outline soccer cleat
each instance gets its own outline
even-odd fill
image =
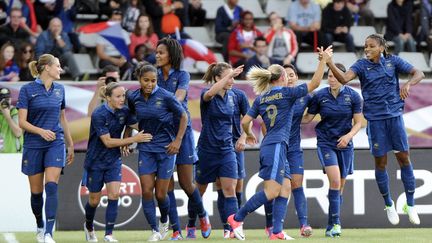
[[[333,237],[332,232],[331,234],[331,230],[326,230],[325,235],[327,237]]]
[[[294,240],[294,238],[293,238],[288,235],[283,231],[280,232],[276,234],[272,233],[269,239],[272,240]]]
[[[203,217],[199,219],[200,224],[201,232],[203,238],[208,238],[210,236],[211,232],[211,226],[207,212],[206,215]]]
[[[44,243],[44,228],[37,228],[37,230],[36,239],[38,243]]]
[[[409,220],[412,224],[417,225],[421,224],[420,223],[420,220],[416,210],[415,207],[416,206],[408,206],[406,203],[403,207],[403,209],[404,213],[408,214]]]
[[[84,223],[84,227],[85,237],[87,242],[98,242],[98,240],[96,236],[96,234],[93,228],[92,231],[89,231],[86,226],[86,223]]]
[[[339,224],[334,224],[331,230],[330,230],[332,237],[340,237],[341,235],[341,225]]]
[[[51,234],[45,234],[44,238],[44,242],[47,243],[56,243],[54,239],[53,239]]]
[[[168,220],[164,223],[163,224],[160,220],[159,223],[159,232],[161,236],[161,240],[162,240],[167,236],[169,228],[169,219],[166,219]]]
[[[390,206],[386,206],[384,210],[387,212],[387,217],[391,224],[396,225],[399,223],[399,217],[397,211],[396,212],[394,201],[392,201],[392,205]]]
[[[243,222],[239,222],[234,219],[235,214],[231,214],[227,219],[228,224],[230,225],[234,233],[235,237],[239,240],[245,240],[245,236],[243,230]]]
[[[104,238],[104,242],[118,242],[117,238],[116,240],[111,234],[109,235],[105,235]]]
[[[304,237],[308,237],[311,236],[313,231],[311,226],[307,225],[303,225],[300,229],[300,235]]]
[[[265,227],[265,234],[268,236],[266,237],[270,237],[272,233],[273,229],[272,225],[271,227]]]
[[[183,240],[183,236],[182,236],[180,231],[177,231],[173,232],[173,233],[170,239],[171,240],[175,240],[173,241],[178,240]]]
[[[161,234],[158,231],[152,230],[152,233],[148,239],[148,241],[158,241],[162,240]]]
[[[226,230],[226,228],[223,232],[223,237],[224,239],[228,239],[235,238],[234,232],[229,230]]]
[[[186,225],[186,229],[185,229],[187,233],[186,238],[187,239],[196,239],[196,228],[194,227],[187,227]]]

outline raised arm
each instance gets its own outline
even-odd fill
[[[233,70],[228,74],[220,80],[213,85],[212,86],[208,91],[207,90],[203,96],[204,101],[208,102],[209,101],[225,87],[227,82],[231,79],[237,76],[243,72],[243,69],[244,65],[241,65]]]
[[[327,64],[329,68],[332,72],[335,77],[340,83],[344,85],[350,81],[356,78],[358,76],[350,69],[346,72],[345,73],[335,66],[332,59],[329,59],[327,63]]]
[[[317,69],[314,74],[311,80],[307,85],[308,91],[309,93],[316,89],[319,86],[322,79],[325,71],[326,63],[329,59],[331,59],[333,53],[332,46],[328,46],[324,51],[323,47],[318,47],[317,49],[319,52],[319,63]]]

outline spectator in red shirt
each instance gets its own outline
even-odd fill
[[[131,34],[130,38],[131,42],[129,46],[129,50],[131,57],[135,57],[135,49],[137,45],[143,44],[146,46],[148,51],[150,51],[155,52],[157,43],[159,39],[155,32],[154,31],[151,19],[148,15],[143,14],[139,16],[136,23],[134,32]]]

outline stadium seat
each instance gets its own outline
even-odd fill
[[[256,18],[263,19],[267,17],[265,13],[264,13],[258,0],[239,0],[239,4],[244,10],[248,10],[253,13],[255,19]]]
[[[399,57],[405,60],[411,64],[416,68],[424,72],[431,72],[431,69],[429,65],[428,65],[424,56],[423,53],[419,52],[400,52],[399,55]]]
[[[225,3],[224,0],[202,0],[202,8],[206,10],[206,19],[215,19],[216,17],[217,9]]]
[[[311,52],[299,52],[297,56],[296,65],[298,69],[299,72],[305,74],[310,74],[315,72],[318,64],[318,58],[317,53]]]
[[[375,18],[377,18],[382,19],[387,18],[387,7],[391,0],[370,0],[369,7],[372,12],[373,13]]]
[[[224,58],[222,54],[218,52],[213,53],[215,54],[217,61],[218,62],[224,62]]]
[[[356,62],[358,58],[355,53],[351,52],[334,52],[333,57],[333,58],[334,63],[340,63],[344,65],[347,70]]]
[[[85,53],[75,53],[74,52],[73,57],[78,66],[79,74],[79,75],[88,74],[96,74],[99,72],[98,71],[93,64],[93,63],[89,54]]]
[[[377,33],[374,27],[372,26],[353,26],[350,28],[350,32],[353,37],[354,41],[355,47],[364,47],[365,40],[369,35]]]
[[[275,12],[280,16],[284,18],[287,16],[289,5],[290,7],[291,1],[292,0],[268,0],[265,8],[265,12],[268,16],[271,12]]]
[[[80,33],[79,36],[80,43],[84,46],[88,48],[94,48],[96,47],[96,43],[98,36],[99,35],[94,33],[92,34],[88,34]]]
[[[184,31],[192,37],[192,39],[196,40],[200,42],[204,45],[208,47],[213,47],[220,46],[220,44],[219,44],[214,41],[214,38],[211,38],[210,34],[207,28],[205,27],[186,27],[188,26],[184,27]]]

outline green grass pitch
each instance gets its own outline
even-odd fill
[[[396,228],[394,229],[343,229],[341,238],[328,238],[324,237],[324,229],[314,229],[314,234],[309,238],[303,238],[299,236],[299,230],[295,229],[289,229],[285,231],[298,241],[307,243],[320,242],[356,242],[360,243],[369,242],[375,242],[379,243],[384,242],[394,243],[399,242],[407,243],[416,242],[432,242],[432,229],[420,228],[403,228],[405,229]],[[114,231],[115,237],[121,242],[147,242],[150,231]],[[57,243],[76,243],[85,242],[84,231],[61,231],[54,233],[54,238]],[[263,242],[271,242],[264,236],[264,229],[258,230],[245,230],[246,238],[246,242],[260,243]],[[200,231],[197,229],[197,240],[190,241],[196,243],[223,242],[222,234],[222,230],[213,230],[209,239],[204,239],[200,237]],[[16,239],[15,243],[31,243],[36,242],[35,237],[35,233],[13,233]],[[103,230],[97,232],[99,242],[103,242]],[[4,233],[0,233],[0,242],[7,242],[4,237]],[[236,239],[230,239],[229,242],[236,242]],[[168,241],[167,237],[164,241]]]

